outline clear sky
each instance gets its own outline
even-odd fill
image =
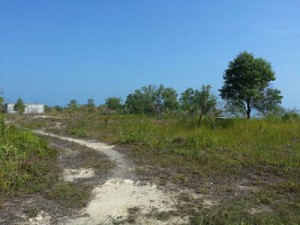
[[[251,52],[257,57],[262,57],[271,62],[277,78],[272,86],[281,90],[284,97],[283,107],[300,109],[300,0],[294,0],[171,0],[27,0],[0,0],[0,88],[3,88],[5,99],[13,103],[21,96],[25,102],[37,102],[52,105],[66,105],[72,98],[83,104],[90,98],[94,98],[97,104],[103,103],[107,97],[121,97],[124,101],[127,95],[145,85],[151,84],[172,87],[180,93],[189,87],[198,88],[203,84],[212,84],[214,94],[218,95],[223,82],[223,74],[230,61],[243,51]]]

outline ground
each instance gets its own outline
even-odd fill
[[[110,224],[245,224],[279,224],[279,221],[299,221],[299,215],[294,213],[298,203],[299,196],[297,183],[287,182],[282,175],[268,172],[268,166],[262,170],[252,169],[248,167],[243,171],[230,170],[230,173],[209,174],[205,171],[198,170],[192,162],[181,161],[179,155],[170,154],[145,148],[129,143],[120,143],[116,146],[99,142],[106,135],[112,134],[96,132],[92,135],[81,132],[66,132],[64,121],[63,117],[25,118],[36,133],[47,140],[52,147],[59,150],[58,165],[56,172],[59,178],[57,183],[40,193],[21,195],[5,199],[0,206],[0,224]],[[185,141],[184,137],[178,137],[172,141],[180,144]],[[290,205],[292,210],[282,210]],[[110,123],[104,119],[104,126]],[[284,224],[298,224],[297,223],[282,223]],[[168,158],[164,162],[164,156]],[[31,120],[35,120],[34,124]]]
[[[58,161],[60,168],[62,182],[61,187],[56,190],[47,190],[43,194],[21,196],[5,201],[1,210],[0,224],[114,224],[184,224],[188,223],[188,216],[181,216],[178,210],[179,197],[186,193],[188,197],[198,201],[203,201],[202,195],[192,192],[192,190],[183,190],[177,191],[175,186],[158,186],[152,179],[142,178],[146,174],[137,173],[135,167],[131,161],[126,158],[126,154],[122,153],[121,149],[117,150],[113,147],[100,142],[64,137],[41,131],[36,131],[37,135],[41,135],[48,139],[50,145],[60,150],[60,154]],[[64,192],[67,185],[76,185],[76,191],[83,190],[90,193],[89,197],[82,196],[83,200],[79,197],[73,202],[74,200],[63,202],[62,195],[55,192]],[[210,201],[206,201],[207,206],[214,204]]]

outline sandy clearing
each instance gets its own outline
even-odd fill
[[[159,212],[172,210],[174,202],[163,192],[154,185],[146,185],[140,186],[129,179],[111,179],[101,186],[97,187],[93,190],[95,197],[86,208],[82,212],[83,216],[72,220],[66,221],[66,224],[74,224],[78,225],[91,224],[111,224],[115,221],[126,219],[129,216],[128,209],[135,207],[139,209],[139,216],[145,215],[155,209]],[[139,224],[144,224],[142,219]],[[89,217],[85,217],[86,214],[90,215]]]

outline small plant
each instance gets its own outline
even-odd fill
[[[60,202],[63,206],[68,207],[77,208],[81,208],[85,206],[88,202],[90,196],[90,192],[88,192],[83,188],[70,183],[64,182],[58,182],[56,185],[52,186],[50,190],[46,192],[45,197]]]

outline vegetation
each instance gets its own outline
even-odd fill
[[[0,114],[2,111],[4,101],[4,99],[1,95],[0,98]]]
[[[278,89],[274,89],[268,88],[263,92],[263,94],[262,98],[257,101],[256,107],[259,112],[264,116],[274,116],[282,114],[284,111],[284,109],[280,106],[282,97],[280,94],[281,93]]]
[[[172,88],[165,88],[162,84],[158,87],[153,85],[145,86],[131,94],[128,95],[125,104],[127,111],[132,114],[143,114],[154,115],[158,116],[164,113],[177,110],[179,106],[177,99],[177,95],[176,91]]]
[[[90,98],[87,100],[87,102],[86,106],[90,108],[95,108],[96,106],[95,107],[95,103],[94,99]]]
[[[76,112],[80,107],[80,106],[77,101],[78,100],[73,99],[71,100],[70,100],[69,104],[67,106],[67,110],[72,113]]]
[[[23,114],[25,110],[25,105],[22,99],[20,98],[19,97],[15,105],[14,106],[14,110],[18,112],[19,114]]]
[[[211,87],[210,85],[203,85],[201,89],[202,90],[194,90],[190,88],[187,89],[182,95],[180,99],[181,105],[183,110],[185,110],[191,115],[195,113],[199,114],[198,126],[199,128],[203,115],[207,115],[207,114],[216,112],[216,97],[210,93]]]
[[[115,97],[110,97],[105,100],[105,105],[108,109],[113,110],[117,112],[121,112],[121,111],[123,108],[123,106],[121,98]]]
[[[280,91],[270,89],[266,90],[269,86],[271,81],[275,81],[275,76],[270,63],[265,60],[261,58],[255,58],[252,53],[242,52],[233,60],[235,61],[230,62],[228,68],[225,72],[224,77],[224,85],[220,90],[222,98],[230,104],[235,106],[243,110],[248,118],[250,118],[251,111],[254,109],[265,111],[267,107],[269,112],[271,110],[268,108],[276,108],[281,101]],[[269,101],[270,97],[272,99],[277,99],[274,101]],[[266,101],[260,101],[265,98],[267,98]],[[257,105],[259,102],[259,108]],[[263,105],[265,103],[268,105]]]
[[[135,162],[138,171],[147,177],[153,176],[163,184],[171,182],[181,187],[188,187],[217,203],[210,208],[203,207],[202,203],[183,198],[186,205],[185,211],[180,211],[182,216],[186,213],[194,215],[191,224],[300,224],[300,218],[298,213],[300,209],[300,119],[298,114],[290,111],[281,117],[249,120],[241,119],[213,119],[204,115],[201,128],[197,127],[198,116],[191,116],[171,114],[165,115],[160,118],[138,115],[112,115],[106,116],[82,112],[59,121],[64,121],[61,129],[48,127],[49,131],[96,139],[120,145],[125,149],[130,148],[129,155]],[[34,126],[42,126],[57,122],[53,119],[43,120],[37,119]],[[190,205],[198,208],[199,213],[192,213]],[[183,202],[180,207],[184,207]]]
[[[128,154],[135,161],[137,172],[155,177],[156,182],[177,184],[177,188],[188,187],[213,201],[210,207],[205,207],[203,203],[182,196],[181,205],[177,207],[181,215],[192,215],[191,224],[300,224],[300,117],[296,111],[284,111],[280,106],[282,97],[279,90],[270,88],[270,82],[276,79],[271,64],[261,58],[256,58],[251,54],[243,51],[230,64],[224,75],[224,84],[220,91],[221,97],[227,101],[226,110],[237,115],[246,115],[248,119],[253,109],[258,110],[265,118],[248,120],[234,118],[226,119],[215,116],[222,110],[216,109],[217,99],[211,92],[211,85],[203,85],[200,90],[189,88],[185,90],[178,101],[176,91],[172,88],[151,85],[145,86],[128,95],[124,105],[118,97],[107,98],[105,104],[96,108],[93,99],[89,99],[86,105],[80,106],[76,100],[71,100],[66,108],[56,107],[48,109],[57,114],[61,117],[41,119],[27,119],[22,121],[23,125],[32,128],[46,128],[51,132],[82,137],[87,137],[120,145],[125,149],[129,148]],[[80,205],[85,204],[87,197],[80,191],[73,194],[74,185],[57,184],[48,192],[48,196],[69,197],[62,192],[74,195]],[[169,215],[161,214],[159,216],[164,218]],[[68,112],[77,112],[70,116]]]
[[[0,118],[0,196],[11,194],[17,191],[33,191],[40,190],[54,179],[50,173],[55,167],[53,163],[56,156],[56,151],[48,148],[46,142],[36,136],[32,132],[13,126],[5,125],[3,118]]]

